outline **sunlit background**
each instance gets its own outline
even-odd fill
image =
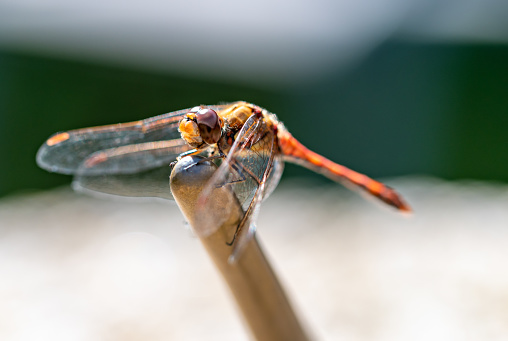
[[[0,340],[238,340],[248,338],[233,303],[197,240],[186,228],[175,204],[114,202],[89,198],[69,191],[70,177],[45,172],[35,165],[35,153],[46,138],[57,131],[136,120],[196,105],[245,100],[273,111],[302,143],[333,160],[395,186],[413,204],[416,214],[408,220],[372,205],[307,170],[288,165],[279,190],[263,205],[258,234],[311,334],[319,340],[508,340],[508,233],[508,2],[501,0],[456,0],[304,1],[211,2],[121,1],[1,0],[0,9]]]

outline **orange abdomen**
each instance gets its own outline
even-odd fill
[[[285,160],[296,163],[321,174],[335,181],[338,181],[347,186],[352,184],[355,188],[359,188],[376,197],[386,203],[404,212],[410,212],[411,208],[407,205],[399,194],[391,188],[362,174],[336,163],[308,149],[293,137],[290,133],[284,129],[278,131],[279,149],[284,156]]]

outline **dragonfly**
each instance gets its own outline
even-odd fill
[[[292,162],[321,174],[352,189],[368,194],[401,212],[410,212],[411,208],[397,192],[384,184],[332,161],[310,150],[292,136],[275,114],[252,103],[239,101],[233,103],[214,105],[202,105],[132,122],[66,131],[54,134],[40,147],[36,159],[39,166],[51,172],[74,175],[73,188],[80,191],[89,191],[131,197],[154,197],[173,199],[169,186],[170,165],[188,155],[200,155],[206,160],[216,161],[219,166],[202,191],[203,203],[214,198],[208,198],[214,187],[231,186],[243,209],[243,217],[228,245],[233,245],[232,255],[237,256],[242,248],[253,236],[261,203],[276,187],[282,174],[284,162]]]

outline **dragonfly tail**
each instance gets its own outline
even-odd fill
[[[397,192],[391,188],[365,175],[338,164],[310,150],[303,145],[285,130],[279,130],[278,135],[280,150],[286,160],[303,166],[336,181],[343,183],[345,186],[363,190],[387,204],[394,207],[403,212],[411,212],[411,208]]]

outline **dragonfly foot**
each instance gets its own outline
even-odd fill
[[[240,230],[240,225],[238,225],[236,229],[235,233],[231,241],[232,242],[226,242],[226,245],[231,246],[233,245],[235,241]]]
[[[189,165],[184,167],[185,172],[186,171],[192,167],[197,165],[200,163],[198,162],[194,163],[193,163]]]

